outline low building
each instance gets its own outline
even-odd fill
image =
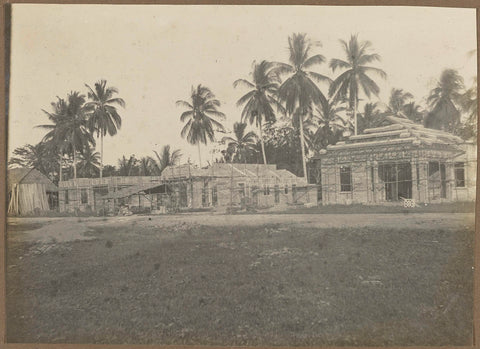
[[[297,177],[287,170],[278,170],[275,165],[243,164],[228,164],[216,163],[206,168],[198,168],[190,165],[174,166],[166,167],[161,176],[143,177],[116,177],[71,179],[60,183],[60,205],[61,211],[74,212],[75,210],[97,212],[101,211],[115,213],[123,206],[127,206],[134,212],[157,212],[175,211],[186,209],[204,209],[225,210],[229,207],[250,208],[266,208],[276,206],[301,205],[317,205],[317,186],[309,185],[304,178]]]
[[[329,146],[314,158],[321,174],[322,204],[382,204],[400,202],[410,199],[420,203],[433,203],[475,200],[477,156],[475,144],[467,143],[460,138],[446,132],[426,128],[409,120],[390,116],[388,120],[391,125],[364,130],[364,134],[351,136],[344,141]]]
[[[7,170],[8,204],[8,214],[15,215],[19,215],[40,214],[47,211],[52,211],[58,209],[57,190],[56,185],[46,176],[39,171],[33,168],[15,168]]]

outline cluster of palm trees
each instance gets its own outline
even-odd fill
[[[372,44],[368,41],[361,41],[353,34],[348,41],[340,40],[345,58],[333,58],[328,62],[333,78],[314,71],[328,60],[316,51],[322,45],[309,39],[306,34],[293,33],[288,39],[288,63],[263,61],[253,62],[249,79],[237,79],[232,87],[248,89],[236,102],[241,111],[240,121],[235,123],[232,136],[223,136],[219,142],[225,147],[221,161],[234,162],[271,162],[288,161],[295,164],[295,169],[285,166],[298,175],[307,174],[307,153],[313,154],[351,134],[362,133],[365,129],[385,125],[387,115],[406,118],[429,127],[446,130],[467,139],[476,136],[477,106],[476,80],[472,88],[466,89],[462,77],[453,69],[443,70],[437,85],[428,96],[426,109],[422,109],[409,92],[396,88],[392,89],[388,104],[368,101],[374,96],[378,97],[380,90],[375,78],[386,79],[386,72],[372,65],[380,60],[380,56],[372,51]],[[45,175],[54,173],[53,166],[59,168],[57,179],[61,180],[65,162],[70,164],[74,174],[69,176],[77,179],[77,172],[84,177],[120,175],[160,175],[166,166],[179,164],[181,153],[167,145],[158,153],[137,159],[134,155],[120,158],[117,167],[103,164],[103,137],[116,135],[123,121],[117,109],[125,107],[124,99],[116,97],[118,90],[101,79],[91,87],[86,85],[87,95],[74,91],[52,103],[52,112],[44,111],[51,123],[37,126],[48,131],[40,143],[15,149],[8,164],[39,168]],[[180,100],[175,103],[184,109],[179,118],[184,124],[181,134],[190,144],[198,146],[199,163],[201,167],[201,145],[216,141],[215,133],[226,133],[224,126],[225,114],[220,111],[221,103],[209,88],[201,84],[193,87],[188,100]],[[254,125],[258,132],[248,131],[248,124]],[[96,139],[100,141],[100,152],[95,151]],[[462,113],[468,116],[465,121],[460,120]],[[359,111],[359,102],[363,102],[363,109]],[[301,168],[296,167],[300,157]]]
[[[316,72],[315,68],[326,62],[324,55],[313,52],[321,43],[309,40],[306,34],[293,33],[288,39],[289,56],[288,63],[262,61],[258,63],[253,61],[251,79],[239,79],[234,82],[234,88],[243,87],[249,90],[237,101],[237,106],[242,108],[240,122],[234,124],[233,137],[223,137],[220,142],[227,145],[223,151],[224,161],[247,162],[248,153],[261,151],[263,163],[267,163],[264,129],[266,125],[274,125],[278,119],[285,120],[299,133],[303,175],[307,174],[306,151],[315,152],[351,133],[356,134],[368,128],[377,127],[386,123],[385,115],[391,115],[406,118],[429,127],[441,129],[461,135],[467,129],[473,130],[472,124],[476,122],[476,87],[464,91],[463,80],[455,70],[447,69],[443,72],[438,84],[428,98],[428,110],[424,110],[415,102],[412,94],[396,88],[392,89],[388,104],[365,102],[362,111],[358,110],[359,102],[368,100],[379,95],[380,90],[375,78],[386,79],[386,72],[372,65],[380,60],[380,55],[372,51],[372,44],[368,41],[360,41],[357,35],[352,35],[348,41],[340,40],[345,58],[333,58],[328,63],[332,73],[340,72],[338,76],[331,78]],[[181,115],[180,120],[186,123],[180,134],[190,143],[198,146],[200,156],[200,144],[215,141],[214,132],[226,132],[221,122],[226,116],[218,110],[220,103],[210,89],[202,85],[193,88],[189,101],[178,101],[177,105],[188,108]],[[460,123],[460,110],[470,114],[468,124]],[[258,131],[258,137],[252,132],[246,132],[247,123],[254,124]]]
[[[264,143],[263,130],[264,123],[271,124],[276,122],[276,114],[288,118],[300,132],[301,154],[304,174],[306,174],[305,133],[305,122],[313,123],[315,119],[321,120],[319,129],[329,128],[339,120],[338,115],[345,107],[336,106],[341,103],[348,103],[348,108],[353,114],[354,133],[357,131],[356,115],[359,96],[361,91],[368,97],[379,94],[379,87],[369,74],[373,73],[383,77],[387,76],[382,70],[368,65],[380,59],[380,55],[369,52],[371,44],[367,41],[359,41],[357,35],[352,35],[349,42],[341,41],[346,59],[332,59],[329,64],[333,72],[340,70],[341,74],[334,80],[315,71],[314,68],[324,63],[327,59],[321,54],[313,54],[313,50],[321,44],[310,41],[306,34],[295,34],[288,38],[289,56],[288,63],[262,61],[258,63],[254,62],[251,75],[253,80],[241,79],[234,82],[234,87],[244,86],[250,90],[238,100],[237,105],[242,107],[241,122],[254,124],[258,129],[262,152],[263,162],[267,163]],[[220,105],[210,90],[200,84],[197,89],[192,89],[191,104],[181,101],[180,105],[188,107],[189,111],[182,113],[181,120],[185,121],[188,113],[189,120],[182,131],[182,136],[188,135],[187,140],[193,144],[206,143],[207,135],[209,140],[213,142],[213,134],[211,127],[207,132],[201,125],[216,126],[218,131],[223,131],[223,127],[214,117],[223,118],[223,114],[217,110]],[[228,149],[234,147],[238,148],[240,152],[245,152],[246,146],[245,142],[251,143],[253,135],[240,133],[246,127],[237,125],[235,132],[237,138],[235,142],[224,138],[228,142],[226,154],[231,153]],[[208,101],[196,92],[206,90],[212,100]],[[328,93],[324,94],[318,84],[326,84]],[[241,135],[249,138],[245,141],[237,137]],[[206,110],[198,101],[207,103]],[[314,132],[319,136],[321,132]],[[344,120],[345,127],[348,121]],[[236,156],[237,160],[242,156]]]
[[[129,157],[123,156],[118,160],[118,166],[116,167],[109,165],[105,167],[107,171],[106,175],[113,176],[113,175],[124,176],[159,176],[167,166],[174,166],[179,164],[182,155],[180,149],[171,149],[170,145],[166,145],[161,148],[160,152],[153,150],[154,156],[145,156],[138,159],[133,154]]]
[[[77,178],[77,170],[81,169],[84,175],[94,175],[98,170],[101,178],[103,173],[103,138],[107,135],[114,136],[121,127],[121,117],[118,113],[117,106],[125,107],[124,100],[115,96],[119,91],[114,87],[107,87],[107,80],[100,80],[94,84],[94,89],[86,84],[88,91],[88,100],[84,94],[77,91],[70,92],[65,99],[57,96],[57,101],[51,103],[52,112],[44,111],[51,123],[36,126],[48,130],[42,141],[45,148],[54,155],[59,165],[59,180],[62,180],[62,172],[65,160],[72,159],[73,178]],[[95,135],[100,138],[101,144],[100,155],[93,150],[96,144]],[[78,156],[82,161],[78,167]],[[97,162],[100,156],[100,163]]]

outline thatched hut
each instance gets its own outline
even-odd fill
[[[7,175],[8,197],[8,214],[21,215],[43,212],[53,210],[58,206],[57,193],[58,189],[50,179],[36,169],[22,168],[8,169]]]

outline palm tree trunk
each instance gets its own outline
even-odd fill
[[[73,158],[73,165],[74,179],[78,178],[77,177],[76,158],[75,138],[75,134],[74,132],[72,136],[72,140]]]
[[[74,144],[73,147],[73,159],[74,175],[74,179],[78,178],[77,177],[76,160],[76,152]]]
[[[59,182],[63,181],[62,180],[62,159],[60,156],[59,165]]]
[[[354,117],[354,135],[357,135],[357,97],[355,94],[354,103],[353,113]]]
[[[262,122],[260,122],[259,125],[260,138],[262,151],[263,158],[264,164],[267,164],[265,150],[263,136],[262,126]]]
[[[101,136],[101,144],[100,161],[100,178],[102,178],[103,174],[103,131],[102,129]]]
[[[200,142],[197,143],[198,147],[199,163],[199,167],[201,168],[202,166],[201,155]]]
[[[305,153],[304,139],[303,120],[303,115],[301,115],[299,120],[300,124],[300,131],[301,151],[302,155],[303,173],[303,177],[305,177],[308,181],[307,174],[306,162]]]

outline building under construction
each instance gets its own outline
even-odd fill
[[[229,208],[249,209],[296,205],[317,205],[317,186],[308,184],[305,178],[298,177],[286,170],[278,170],[275,165],[216,163],[206,168],[200,168],[189,165],[166,167],[161,176],[85,178],[73,179],[59,183],[59,204],[61,212],[74,212],[79,211],[100,214],[116,214],[126,207],[132,213],[141,212],[162,213],[206,209],[225,211]]]
[[[407,200],[411,202],[432,203],[463,201],[474,201],[476,192],[476,180],[477,152],[475,144],[469,144],[460,138],[449,133],[426,128],[407,119],[388,116],[391,125],[376,128],[366,129],[363,134],[349,137],[346,141],[329,146],[316,157],[316,166],[320,169],[322,204],[350,204],[354,203],[369,204],[401,203]]]

